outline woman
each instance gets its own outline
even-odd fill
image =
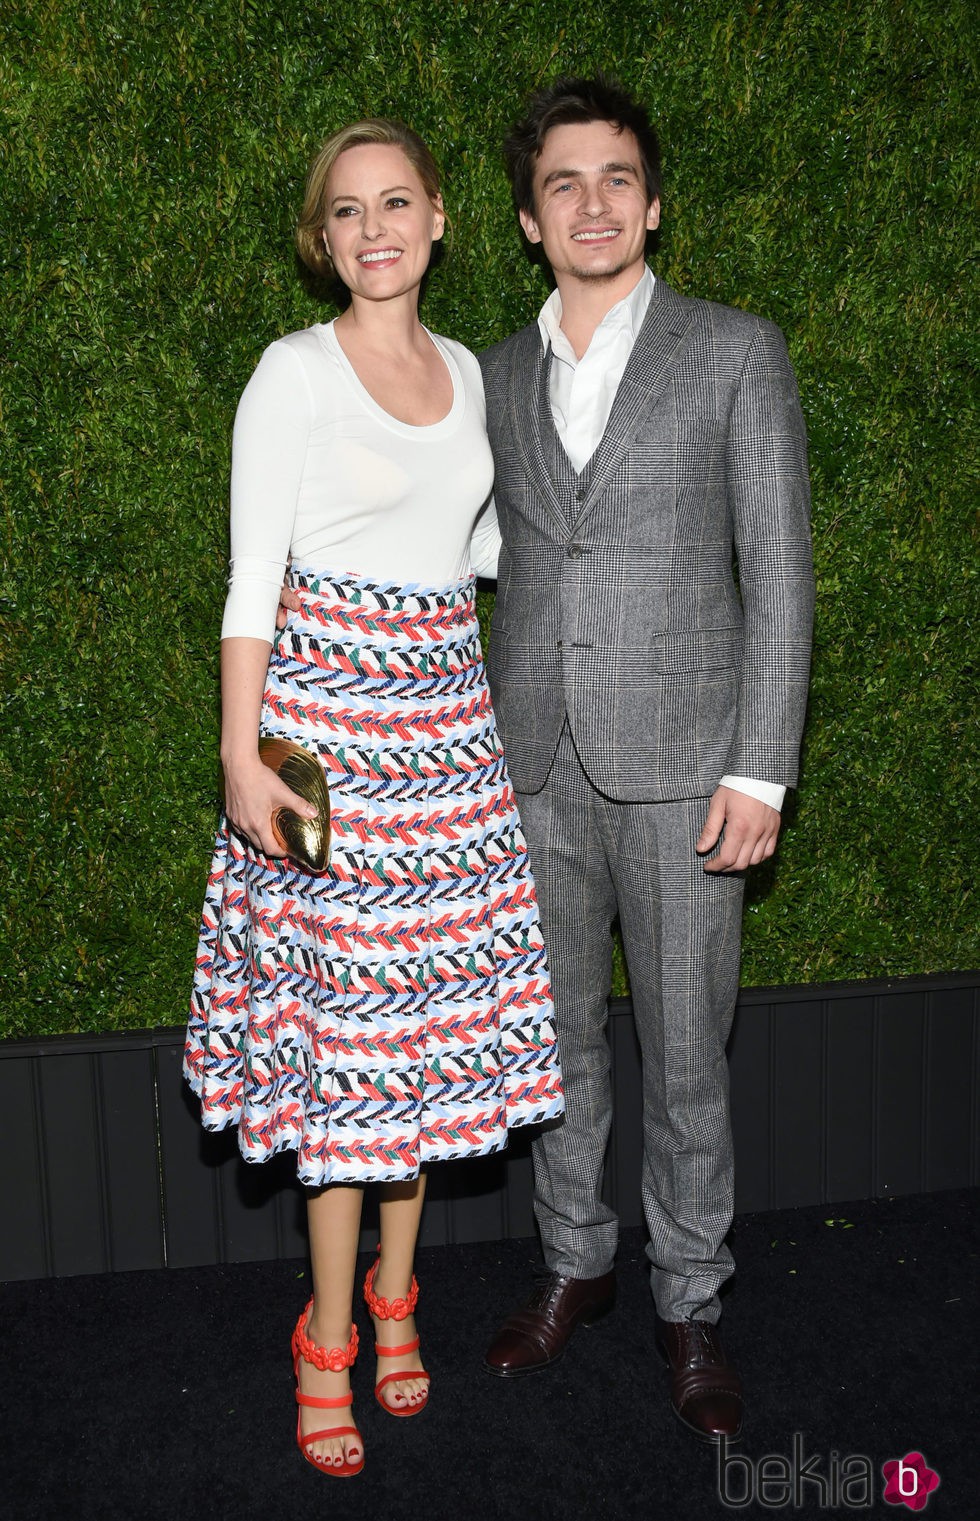
[[[230,584],[222,631],[222,758],[227,798],[205,904],[184,1064],[208,1129],[236,1123],[242,1154],[251,1161],[294,1147],[307,1196],[314,1293],[293,1335],[301,1452],[323,1472],[345,1478],[362,1470],[364,1445],[352,1419],[349,1371],[358,1347],[351,1306],[364,1183],[380,1183],[380,1247],[364,1287],[378,1352],[376,1394],[385,1412],[417,1415],[429,1396],[413,1315],[418,1291],[412,1268],[428,1161],[492,1152],[505,1144],[508,1126],[542,1121],[562,1111],[545,957],[526,850],[489,703],[475,620],[472,568],[492,572],[498,541],[491,508],[473,531],[493,480],[479,367],[462,345],[428,333],[417,317],[420,286],[446,222],[435,165],[422,140],[398,123],[372,119],[330,137],[312,164],[296,244],[314,272],[339,276],[351,298],[341,317],[274,342],[262,357],[237,410],[233,450]],[[270,821],[277,808],[316,813],[258,758],[259,733],[297,741],[318,755],[329,782],[333,834],[329,867],[316,874],[285,855]],[[274,634],[279,591],[287,561],[300,609]]]

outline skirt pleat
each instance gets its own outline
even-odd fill
[[[332,839],[329,867],[321,875],[259,853],[221,821],[203,911],[184,1066],[209,1130],[236,1125],[242,1154],[256,1162],[286,1148],[296,1148],[299,1178],[310,1185],[412,1178],[429,1161],[489,1153],[505,1145],[508,1128],[554,1118],[563,1108],[545,950],[523,834],[493,717],[480,648],[471,580],[444,588],[400,587],[294,569],[292,581],[303,605],[275,640],[263,705],[262,732],[298,741],[321,756],[330,788]]]

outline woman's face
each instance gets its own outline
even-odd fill
[[[388,300],[418,287],[429,264],[432,242],[443,234],[445,220],[440,199],[432,203],[418,175],[401,148],[390,144],[363,144],[344,150],[330,171],[325,188],[323,240],[339,276],[352,294],[370,300]]]

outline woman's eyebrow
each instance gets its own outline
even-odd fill
[[[362,198],[356,194],[345,194],[341,193],[331,198],[331,205],[339,201],[356,201]],[[384,196],[392,194],[396,192],[411,192],[411,187],[399,185],[398,186],[390,187],[379,192],[379,195]]]

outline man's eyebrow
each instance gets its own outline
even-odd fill
[[[602,174],[617,173],[629,173],[639,179],[639,170],[637,165],[627,162],[610,162],[599,166],[598,172]],[[566,168],[568,169],[557,169],[547,175],[542,183],[543,188],[558,180],[579,178],[585,172],[581,169]]]

